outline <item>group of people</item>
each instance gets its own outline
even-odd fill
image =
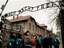
[[[7,43],[7,48],[52,48],[52,44],[54,47],[55,48],[59,48],[59,45],[60,43],[57,37],[57,36],[52,37],[51,35],[43,37],[44,36],[38,35],[32,37],[34,38],[30,38],[29,31],[27,31],[24,35],[24,37],[21,36],[21,34],[14,34],[12,33]],[[32,45],[30,47],[24,46],[26,45]]]
[[[33,47],[34,48],[52,48],[52,44],[54,47],[55,48],[59,48],[59,45],[60,43],[57,37],[57,36],[52,37],[51,35],[43,37],[41,35],[37,35],[34,40]]]
[[[9,40],[8,40],[7,44],[7,48],[23,48],[23,40],[21,36],[21,34],[14,34],[12,33]]]

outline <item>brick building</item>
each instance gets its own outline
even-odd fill
[[[47,30],[47,26],[44,24],[38,24],[35,20],[34,18],[29,15],[27,16],[17,16],[16,19],[13,15],[13,19],[7,21],[5,22],[4,27],[8,29],[11,29],[12,31],[21,33],[21,34],[28,30],[31,34],[39,34],[43,36],[47,35],[51,34],[49,33],[52,33]],[[9,24],[8,21],[10,22]],[[7,24],[5,23],[7,22]]]
[[[26,32],[27,31],[29,31],[31,35],[37,35],[38,34],[43,36],[52,34],[52,31],[48,30],[47,31],[47,26],[44,24],[38,24],[35,20],[34,18],[29,15],[27,16],[17,16],[16,19],[13,15],[13,19],[10,20],[6,19],[5,19],[3,27],[4,27],[3,33],[4,31],[3,38],[3,48],[5,48],[7,41],[11,35],[10,33],[14,32],[12,33],[18,33],[22,34]]]
[[[40,25],[36,23],[35,19],[29,15],[27,16],[17,16],[17,18],[12,17],[14,18],[11,20],[10,20],[12,27],[12,29],[17,31],[22,32],[22,28],[24,32],[28,30],[31,34],[39,34],[43,36],[45,36],[45,34],[47,31],[47,26],[43,25],[45,26],[40,26]]]

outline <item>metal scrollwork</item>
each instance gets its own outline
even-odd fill
[[[4,16],[3,14],[4,18],[6,17],[13,16],[14,16],[18,15],[26,11],[34,12],[44,9],[48,8],[57,7],[60,9],[63,9],[64,11],[64,3],[61,1],[57,1],[55,2],[51,2],[39,5],[34,7],[28,6],[26,6],[17,11],[10,12],[5,14]],[[56,3],[61,3],[59,4]],[[5,16],[6,15],[8,16]]]

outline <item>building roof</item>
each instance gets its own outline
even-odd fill
[[[20,21],[27,20],[32,17],[28,15],[29,16],[18,16],[18,18],[13,18],[15,19],[10,20],[10,22],[15,22]]]
[[[39,26],[44,27],[42,26],[47,26],[44,24],[39,24]]]
[[[16,22],[27,20],[31,18],[33,18],[35,20],[34,18],[29,15],[25,16],[19,16],[15,18],[14,18],[11,20],[10,21],[11,23]],[[41,27],[45,26],[48,27],[44,24],[40,24],[35,22],[37,21],[34,22],[38,25],[37,26]],[[44,28],[43,27],[43,29],[44,29]]]

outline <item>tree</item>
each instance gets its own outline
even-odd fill
[[[60,19],[60,15],[58,15],[56,19],[56,23],[57,29],[58,30],[62,29],[59,27],[61,27],[60,23],[61,23]]]
[[[58,31],[56,34],[60,40],[62,39],[61,32],[62,31]]]

